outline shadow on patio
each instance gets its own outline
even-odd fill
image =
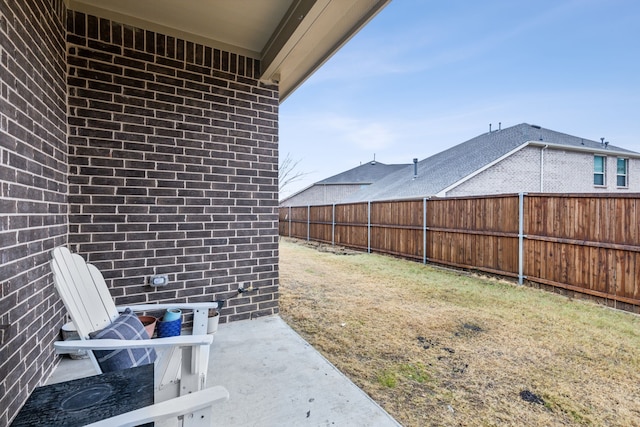
[[[223,385],[230,392],[230,398],[227,402],[215,404],[214,410],[218,425],[233,426],[333,425],[338,426],[399,426],[397,422],[288,326],[279,316],[269,316],[251,320],[221,324],[212,345],[207,382],[208,386]],[[94,374],[89,359],[73,360],[65,357],[48,382],[54,383]]]

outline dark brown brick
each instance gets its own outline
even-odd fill
[[[0,134],[0,145],[8,152],[0,178],[10,184],[7,190],[11,200],[0,199],[0,212],[12,214],[10,223],[1,217],[3,249],[9,256],[0,268],[0,277],[20,292],[1,293],[0,312],[21,319],[10,331],[13,349],[23,358],[0,357],[2,397],[10,392],[12,400],[0,399],[0,423],[7,424],[28,393],[56,364],[51,344],[63,319],[63,307],[53,291],[47,261],[50,248],[67,242],[101,269],[118,303],[154,301],[197,301],[215,296],[229,298],[236,295],[237,282],[245,281],[261,287],[259,297],[238,299],[223,311],[223,322],[277,313],[277,244],[274,239],[277,218],[273,213],[277,197],[277,87],[253,80],[259,70],[259,61],[150,31],[71,11],[65,19],[63,0],[32,0],[27,8],[13,8],[0,23],[0,32],[19,34],[19,38],[0,38],[4,50],[0,67],[0,125],[8,131]],[[155,272],[171,275],[171,289],[157,292],[144,285],[147,276]],[[41,11],[37,16],[22,16],[25,10]],[[29,344],[38,341],[44,352]],[[45,65],[40,58],[52,58]]]

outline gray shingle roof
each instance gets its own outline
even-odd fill
[[[386,164],[375,161],[372,161],[325,179],[316,183],[317,184],[371,184],[396,171],[407,166],[406,164]]]
[[[414,179],[413,165],[408,165],[365,188],[347,198],[345,202],[381,200],[432,196],[478,170],[497,160],[511,151],[530,141],[585,148],[603,149],[603,145],[599,142],[573,136],[524,123],[512,127],[483,134],[418,162],[418,176]],[[632,151],[609,145],[608,150],[619,152],[636,153]]]

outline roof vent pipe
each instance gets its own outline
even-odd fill
[[[414,178],[416,178],[418,174],[418,158],[414,158],[413,160],[414,166]]]
[[[499,127],[498,129],[500,132],[501,128],[501,122],[499,122]]]
[[[492,129],[492,125],[493,124],[489,123],[489,133],[491,133]]]

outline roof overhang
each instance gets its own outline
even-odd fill
[[[625,150],[617,150],[614,148],[609,148],[603,145],[601,148],[575,146],[562,144],[546,143],[542,141],[528,141],[521,147],[528,146],[533,146],[561,150],[565,151],[582,152],[601,155],[613,155],[628,158],[640,158],[640,153],[637,153]]]
[[[392,0],[134,0],[65,0],[69,9],[86,13],[169,35],[257,59],[261,60],[261,79],[279,84],[281,102],[285,99]]]

